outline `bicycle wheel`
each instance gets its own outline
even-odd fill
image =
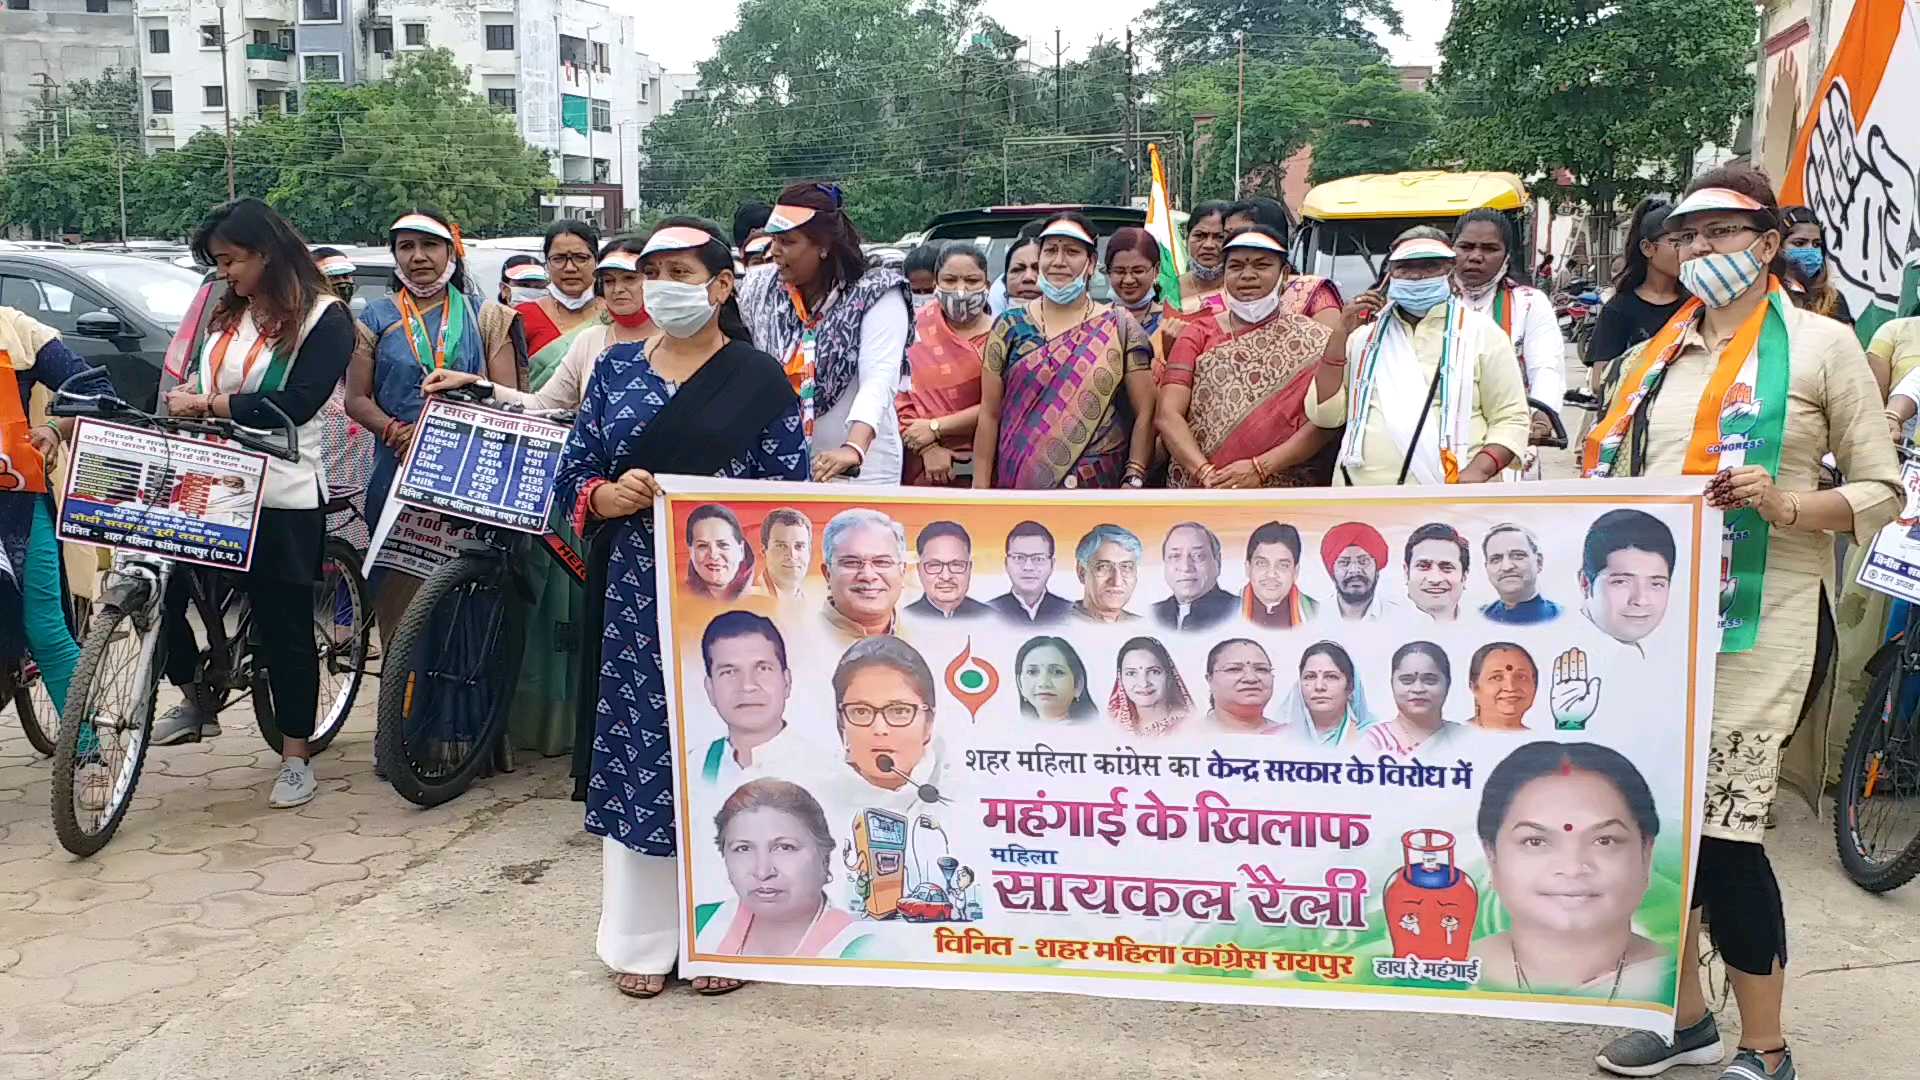
[[[51,787],[52,815],[57,836],[65,850],[82,857],[98,852],[110,839],[126,813],[141,772],[148,746],[161,667],[158,626],[141,633],[130,614],[111,603],[96,608],[77,664],[57,742]]]
[[[44,757],[52,757],[56,749],[55,735],[49,733],[58,731],[59,720],[41,677],[30,661],[22,661],[19,666],[11,696],[22,730],[34,751]]]
[[[490,558],[461,558],[437,571],[421,586],[384,651],[375,752],[385,776],[399,794],[420,806],[436,806],[461,794],[493,756],[493,747],[502,736],[525,645],[525,606],[506,586],[503,567]]]
[[[324,751],[343,728],[365,675],[372,620],[372,607],[367,586],[359,571],[362,556],[342,538],[330,537],[326,541],[321,579],[315,586],[313,615],[316,647],[319,663],[319,690],[314,734],[308,739],[310,755]],[[267,670],[255,651],[252,695],[256,719],[262,737],[276,753],[283,751],[284,741],[267,681]]]
[[[1839,787],[1835,797],[1835,832],[1838,854],[1848,876],[1867,891],[1882,892],[1897,888],[1920,874],[1920,712],[1902,705],[1904,653],[1876,676],[1848,740]]]

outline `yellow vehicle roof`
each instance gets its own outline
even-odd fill
[[[1322,220],[1457,216],[1483,207],[1506,211],[1524,207],[1528,197],[1519,176],[1501,172],[1464,172],[1418,171],[1393,174],[1365,174],[1323,183],[1311,188],[1301,206],[1301,217]]]

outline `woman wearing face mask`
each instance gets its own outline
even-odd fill
[[[1489,317],[1509,339],[1517,355],[1529,395],[1550,407],[1557,416],[1567,388],[1564,366],[1565,343],[1551,299],[1540,290],[1522,282],[1514,268],[1512,223],[1500,211],[1482,208],[1464,215],[1456,224],[1452,244],[1456,253],[1454,279],[1460,301],[1473,310]],[[1544,436],[1550,429],[1543,417],[1535,434]]]
[[[857,484],[892,485],[900,482],[904,457],[894,400],[902,382],[912,321],[906,282],[900,273],[881,267],[870,268],[862,252],[859,232],[844,211],[841,189],[828,183],[796,183],[782,191],[765,228],[772,241],[772,267],[750,271],[741,283],[740,306],[756,346],[781,360],[802,402],[810,443],[812,478],[821,482],[850,475]]]
[[[503,265],[500,285],[497,296],[499,302],[510,307],[535,303],[545,295],[550,280],[539,257],[529,254],[518,254],[509,257]]]
[[[608,573],[609,564],[648,565],[654,558],[653,512],[658,473],[799,481],[807,476],[801,405],[778,361],[751,346],[733,301],[733,257],[718,225],[694,217],[669,218],[649,236],[639,255],[646,309],[661,332],[643,342],[623,342],[606,349],[590,379],[557,473],[556,494],[590,542],[582,672],[591,674],[581,698],[583,722],[591,727],[591,781],[586,787],[586,830],[603,838],[603,900],[597,948],[623,994],[646,999],[660,994],[677,956],[678,933],[673,791],[675,763],[668,744],[665,702],[631,694],[633,686],[657,685],[662,676],[654,574]],[[714,994],[737,988],[738,980],[701,977],[692,982],[697,993]]]
[[[1224,244],[1227,238],[1225,217],[1231,205],[1224,201],[1207,201],[1194,207],[1187,222],[1187,271],[1179,281],[1184,315],[1198,315],[1225,310],[1224,298],[1219,295],[1224,287],[1225,269]]]
[[[1113,296],[1148,336],[1153,348],[1152,372],[1158,383],[1168,355],[1184,324],[1179,318],[1171,318],[1160,294],[1161,249],[1151,233],[1142,228],[1129,226],[1117,230],[1108,238],[1104,267]]]
[[[402,216],[390,229],[389,246],[396,264],[392,293],[369,303],[360,318],[377,339],[371,356],[355,355],[346,374],[348,415],[379,438],[367,499],[367,518],[378,523],[390,488],[424,402],[422,386],[427,375],[440,369],[484,374],[497,385],[515,386],[519,367],[511,347],[493,353],[484,344],[473,302],[468,298],[463,246],[456,228],[437,210],[423,208]],[[374,577],[376,620],[383,630],[397,626],[421,579],[383,570]]]
[[[508,725],[516,747],[550,757],[567,753],[584,734],[577,730],[580,677],[575,654],[562,644],[574,637],[584,610],[584,594],[575,579],[553,560],[542,559],[534,583],[534,609],[528,618],[528,641]],[[598,267],[596,289],[604,299],[609,321],[577,327],[560,361],[537,368],[529,391],[483,381],[478,374],[442,369],[429,374],[421,387],[424,393],[433,394],[464,386],[483,385],[494,401],[540,410],[577,410],[599,359],[614,347],[639,343],[659,332],[646,315],[639,263],[641,240],[635,239],[609,243]]]
[[[1785,256],[1793,273],[1788,287],[1795,300],[1808,310],[1852,326],[1855,320],[1846,299],[1831,283],[1831,265],[1825,243],[1822,226],[1812,210],[1804,206],[1793,206],[1782,209],[1782,220],[1787,228]]]
[[[1387,289],[1364,292],[1342,312],[1348,335],[1344,356],[1324,361],[1306,399],[1305,415],[1313,424],[1330,429],[1345,427],[1335,474],[1337,486],[1486,482],[1526,452],[1530,415],[1520,371],[1510,341],[1490,319],[1456,301],[1452,291],[1453,251],[1440,231],[1421,225],[1402,234],[1389,254]]]
[[[1161,377],[1155,424],[1173,459],[1168,478],[1169,487],[1210,487],[1325,486],[1331,479],[1336,434],[1307,421],[1304,404],[1321,364],[1344,356],[1347,334],[1306,316],[1282,310],[1284,247],[1273,229],[1257,225],[1234,235],[1225,246],[1226,312],[1192,321],[1184,330]]]
[[[938,284],[939,263],[945,245],[941,242],[928,242],[917,245],[909,251],[903,264],[902,271],[907,280],[911,295],[911,304],[916,315],[936,302],[935,294]]]
[[[588,327],[605,323],[605,307],[595,288],[600,235],[594,225],[564,218],[549,226],[544,237],[543,254],[549,279],[543,292],[519,303],[517,308],[525,324],[530,352],[530,380],[560,362],[574,337]]]
[[[1698,175],[1668,217],[1664,240],[1679,252],[1681,280],[1693,297],[1647,344],[1622,358],[1619,391],[1585,444],[1584,465],[1588,477],[1709,475],[1708,502],[1727,513],[1720,608],[1722,625],[1706,782],[1726,806],[1703,822],[1693,900],[1696,911],[1681,963],[1674,1039],[1625,1035],[1602,1051],[1600,1065],[1626,1075],[1651,1075],[1673,1064],[1718,1062],[1722,1043],[1700,986],[1697,935],[1700,913],[1729,972],[1740,1012],[1741,1050],[1727,1076],[1770,1078],[1794,1075],[1780,1016],[1787,946],[1778,884],[1762,846],[1782,745],[1796,727],[1810,680],[1821,583],[1833,570],[1833,533],[1869,537],[1891,520],[1904,501],[1876,387],[1855,335],[1843,325],[1794,306],[1785,287],[1785,229],[1767,178],[1745,166],[1726,166]],[[1848,483],[1819,491],[1820,465],[1832,453]],[[1822,731],[1800,736],[1823,748]]]
[[[975,488],[1142,487],[1152,459],[1154,392],[1151,345],[1139,325],[1120,308],[1095,302],[1088,294],[1097,247],[1091,222],[1076,212],[1055,214],[1040,231],[1041,299],[1003,314],[995,323],[984,354],[981,410],[975,436]]]
[[[980,407],[981,352],[993,323],[987,311],[988,283],[985,255],[970,243],[958,242],[944,246],[936,260],[935,303],[922,309],[916,319],[915,340],[907,355],[914,375],[911,388],[897,395],[896,408],[906,453],[903,482],[910,485],[970,487],[972,481],[973,437]]]

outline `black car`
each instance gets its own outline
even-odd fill
[[[120,254],[86,251],[0,251],[0,306],[15,308],[58,331],[69,348],[91,364],[105,368],[121,398],[148,411],[156,407],[161,373],[167,348],[192,305],[202,275],[166,262]]]
[[[923,241],[971,241],[986,254],[990,279],[999,279],[1004,273],[1008,256],[1018,233],[1023,226],[1063,211],[1076,211],[1086,216],[1094,227],[1099,245],[1096,273],[1090,290],[1096,300],[1111,299],[1104,272],[1104,259],[1107,238],[1120,227],[1145,225],[1145,211],[1128,207],[1061,204],[1057,205],[1002,206],[952,211],[939,215],[928,225]]]

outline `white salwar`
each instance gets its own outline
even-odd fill
[[[679,933],[678,858],[645,855],[603,836],[603,882],[601,915],[596,938],[596,952],[609,969],[619,974],[664,975],[672,973],[678,953]]]

